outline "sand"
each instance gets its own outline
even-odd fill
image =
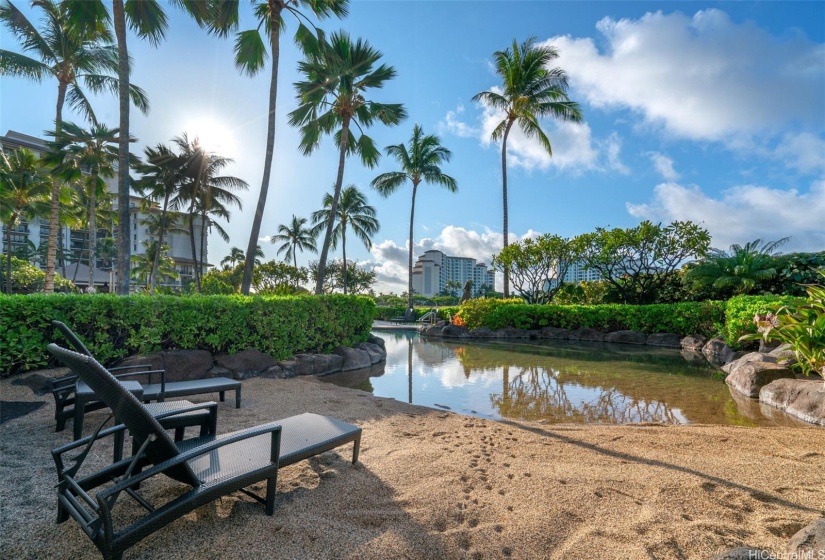
[[[746,545],[783,553],[789,536],[823,514],[825,507],[822,478],[825,467],[825,429],[751,428],[711,426],[585,426],[497,422],[419,407],[304,378],[287,380],[251,379],[244,382],[244,406],[237,411],[231,402],[219,405],[219,432],[226,432],[307,411],[336,416],[364,428],[360,462],[352,466],[350,445],[279,471],[276,515],[268,518],[260,505],[240,493],[212,503],[172,523],[126,552],[125,559],[292,558],[583,558],[706,559],[735,546]],[[3,401],[47,401],[44,407],[0,425],[0,556],[7,558],[96,558],[99,554],[74,520],[55,525],[54,467],[49,450],[70,440],[71,429],[55,434],[51,397],[36,397],[31,389],[2,380],[0,386]],[[179,484],[159,477],[140,488],[150,498],[169,498],[182,490]],[[102,411],[87,415],[86,433],[104,416]],[[92,461],[105,462],[109,453],[102,448]],[[133,508],[129,503],[117,504],[128,518]]]

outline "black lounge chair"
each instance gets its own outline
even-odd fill
[[[407,308],[404,315],[399,317],[395,317],[389,320],[393,323],[412,323],[416,322],[415,313],[414,308]]]
[[[132,370],[114,376],[120,379],[146,376],[146,381],[140,384],[142,392],[140,398],[145,402],[192,395],[217,392],[222,403],[225,399],[225,391],[235,390],[235,406],[240,409],[242,385],[240,381],[222,377],[172,382],[166,383],[164,370],[152,370],[149,364],[109,368],[109,372]],[[73,418],[74,426],[73,434],[75,440],[82,436],[83,418],[86,412],[97,410],[104,407],[89,388],[77,380],[75,375],[56,380],[52,390],[55,400],[56,431],[63,431],[67,419]],[[77,352],[92,357],[93,355],[74,332],[64,323],[54,320],[51,324],[60,331]],[[153,382],[155,374],[159,377],[159,382]]]
[[[354,443],[352,463],[357,462],[362,429],[337,419],[313,414],[304,414],[219,436],[212,435],[175,443],[141,402],[102,366],[91,357],[49,343],[48,350],[87,383],[123,424],[103,429],[108,419],[91,435],[51,451],[58,472],[58,524],[73,517],[107,559],[120,560],[125,550],[181,516],[222,496],[241,491],[263,503],[267,515],[273,515],[278,468],[301,460],[350,442]],[[78,473],[94,442],[127,429],[132,433],[137,448],[133,457],[116,462],[99,471],[80,477]],[[154,506],[138,493],[140,483],[161,474],[190,487],[169,502]],[[112,515],[118,496],[128,495],[149,512],[125,527],[115,527]],[[261,497],[245,488],[266,481],[265,497]],[[81,447],[81,452],[64,463],[64,455]]]

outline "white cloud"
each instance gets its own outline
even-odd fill
[[[711,233],[713,247],[724,249],[734,243],[740,244],[759,238],[766,240],[776,240],[786,236],[792,237],[784,251],[821,251],[825,244],[825,229],[822,224],[825,213],[825,180],[820,180],[813,183],[808,192],[802,193],[795,190],[784,190],[754,185],[739,186],[723,191],[718,198],[711,197],[696,186],[684,186],[671,182],[657,185],[654,190],[653,200],[647,204],[627,204],[628,211],[633,216],[654,221],[670,222],[676,220],[689,220],[699,223]]]
[[[679,174],[675,171],[673,159],[665,155],[658,152],[651,152],[647,154],[651,160],[658,173],[667,181],[674,181],[679,178]]]
[[[663,127],[676,136],[698,140],[734,141],[737,135],[749,136],[762,131],[772,132],[794,123],[821,124],[825,118],[825,45],[813,43],[799,33],[776,38],[751,22],[735,23],[721,10],[707,9],[690,16],[677,12],[671,14],[649,13],[636,20],[604,18],[595,25],[602,37],[597,40],[590,38],[554,37],[545,42],[559,48],[560,58],[554,63],[568,72],[574,98],[582,95],[591,106],[607,108],[628,108],[642,114],[645,123]],[[601,53],[596,44],[607,44]]]
[[[825,173],[825,140],[821,137],[811,133],[801,133],[799,134],[786,134],[781,141],[774,152],[774,156],[784,162],[787,167],[793,168],[803,173]]]
[[[626,175],[630,173],[630,169],[621,161],[620,156],[622,145],[622,139],[614,130],[604,142],[607,159],[607,163],[608,167],[622,174]]]
[[[464,111],[463,105],[459,105],[454,111],[448,111],[443,120],[436,123],[435,129],[438,134],[443,134],[450,133],[460,137],[475,137],[479,135],[479,130],[476,128],[460,120],[459,117]]]

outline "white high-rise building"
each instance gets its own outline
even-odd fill
[[[419,257],[413,268],[413,289],[416,294],[430,297],[442,293],[447,287],[448,282],[455,282],[461,287],[454,290],[460,295],[467,281],[472,281],[472,292],[475,296],[484,285],[492,290],[495,284],[495,272],[483,263],[477,263],[474,258],[448,256],[437,250],[429,250]]]
[[[84,264],[79,264],[79,270],[74,274],[75,264],[87,247],[88,232],[84,229],[76,230],[64,225],[58,233],[58,244],[65,258],[65,263],[58,262],[57,272],[62,274],[65,268],[67,278],[75,277],[77,287],[85,288],[88,283],[88,267]],[[164,235],[164,243],[170,247],[168,255],[175,263],[175,269],[181,276],[179,280],[158,279],[158,285],[179,288],[194,277],[191,246],[188,233],[172,232],[167,231]],[[12,229],[11,248],[12,252],[36,250],[48,243],[49,227],[49,217],[41,217],[31,222],[21,221]],[[143,223],[150,215],[159,213],[161,209],[154,205],[146,210],[140,207],[143,199],[133,196],[130,200],[132,255],[145,255],[146,247],[144,243],[156,240],[156,236],[150,234],[148,225]],[[0,140],[3,150],[8,152],[22,148],[27,148],[39,156],[48,150],[45,140],[9,130]],[[114,290],[115,280],[112,262],[106,262],[98,256],[95,268],[94,284],[98,291]],[[98,229],[97,238],[116,237],[118,230],[110,225]],[[0,222],[0,254],[6,255],[6,225]],[[195,254],[200,258],[199,236],[200,230],[200,218],[196,216],[194,223],[196,238]],[[110,193],[117,194],[117,177],[104,179]],[[177,227],[183,227],[183,215],[178,213]],[[45,265],[42,258],[37,261],[42,269]],[[205,254],[208,243],[208,237],[203,249]],[[117,209],[116,197],[113,203]]]

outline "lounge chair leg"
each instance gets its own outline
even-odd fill
[[[277,470],[274,475],[267,479],[266,501],[265,506],[265,511],[266,515],[270,516],[274,515],[275,498],[277,481]]]
[[[240,385],[235,391],[236,409],[241,407],[241,390]]]
[[[57,513],[56,522],[58,524],[65,522],[69,519],[69,513],[67,509],[63,507],[58,499]]]
[[[184,439],[185,431],[185,427],[179,427],[175,429],[174,441],[178,442],[183,440]]]
[[[220,402],[225,402],[225,391],[219,391],[219,398]]]
[[[356,438],[354,442],[353,455],[352,464],[356,464],[358,459],[360,447],[360,433],[357,438]]]

